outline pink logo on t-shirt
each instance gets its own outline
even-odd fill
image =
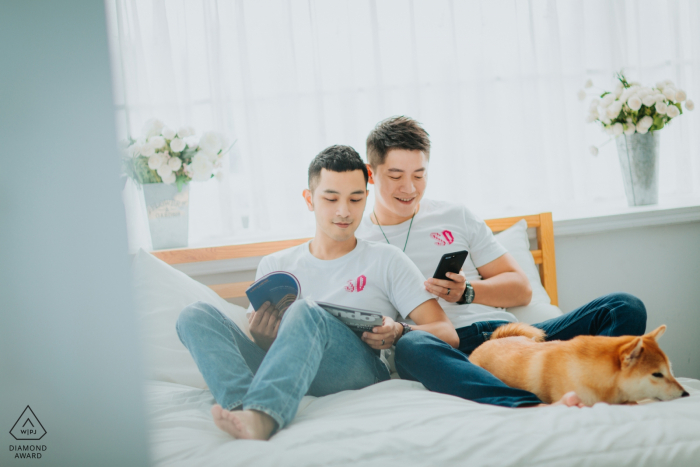
[[[443,246],[447,244],[452,244],[454,241],[454,237],[450,230],[445,230],[441,233],[431,233],[430,236],[437,241],[434,243],[439,246]]]
[[[364,288],[367,282],[366,276],[360,275],[356,280],[354,284],[352,280],[348,280],[348,285],[346,285],[345,290],[349,292],[355,292],[353,291],[361,292]]]

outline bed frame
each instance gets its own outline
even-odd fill
[[[537,249],[531,251],[535,262],[538,266],[542,283],[550,298],[553,305],[558,305],[555,256],[552,216],[551,212],[533,215],[485,220],[487,224],[495,234],[505,230],[524,218],[528,226],[536,228],[537,240]],[[301,238],[281,241],[201,248],[190,248],[153,251],[154,255],[168,264],[178,264],[263,256],[307,242],[310,238]],[[253,281],[208,285],[224,299],[244,297],[246,289],[251,285]]]

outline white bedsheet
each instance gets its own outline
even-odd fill
[[[210,409],[214,401],[209,391],[171,383],[148,381],[146,391],[151,427],[152,459],[157,466],[172,466],[375,465],[564,466],[700,466],[700,380],[677,378],[692,396],[674,401],[635,406],[611,406],[602,404],[582,409],[558,407],[511,409],[479,404],[453,397],[429,392],[421,384],[400,380],[392,380],[357,391],[348,391],[320,398],[305,397],[292,424],[267,442],[235,440],[219,430],[212,421]]]

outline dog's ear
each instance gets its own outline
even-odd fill
[[[665,333],[666,327],[665,325],[661,325],[653,331],[648,334],[649,336],[654,338],[657,342],[661,336]]]
[[[622,347],[620,351],[620,359],[623,367],[629,367],[635,364],[638,360],[644,350],[642,337],[636,337],[631,341],[627,344]]]

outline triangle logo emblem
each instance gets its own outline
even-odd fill
[[[46,431],[32,410],[29,405],[28,405],[18,419],[10,431],[10,434],[17,440],[40,440],[46,433]]]

